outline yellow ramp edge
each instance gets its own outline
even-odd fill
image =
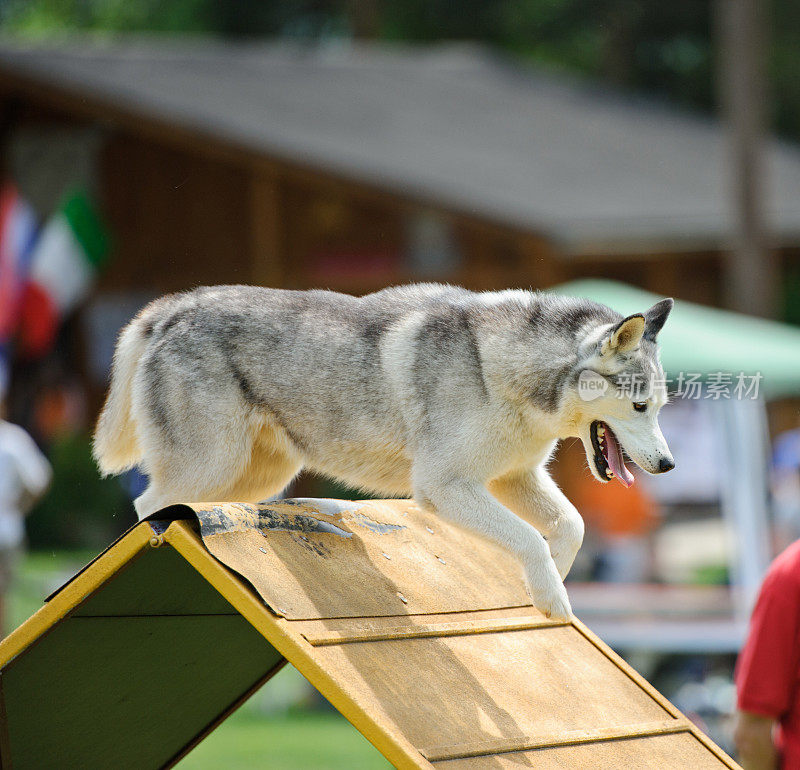
[[[739,766],[577,619],[566,624],[548,620],[529,603],[519,564],[498,547],[441,520],[409,500],[355,502],[324,500],[287,500],[256,506],[233,503],[204,503],[172,507],[133,528],[50,599],[47,604],[0,645],[0,697],[7,677],[60,624],[115,616],[121,625],[135,615],[161,629],[167,617],[208,618],[224,645],[224,630],[240,616],[275,655],[264,659],[262,669],[241,671],[239,690],[219,686],[209,691],[207,709],[171,731],[184,731],[179,745],[146,755],[152,766],[170,766],[206,735],[279,667],[278,658],[288,660],[397,768],[581,768],[591,766],[636,768],[734,768]],[[176,585],[189,585],[181,570],[190,566],[197,579],[216,590],[222,605],[210,596],[189,605],[146,582],[155,569],[176,577]],[[30,747],[16,745],[32,732],[1,713],[0,758],[5,769],[14,757],[30,757]],[[233,626],[233,656],[253,643],[244,630]],[[157,549],[160,557],[147,564],[141,554]],[[170,663],[169,654],[158,663],[163,670]],[[215,642],[209,644],[208,659],[215,655]],[[87,758],[93,750],[90,740],[84,745]],[[64,738],[65,751],[78,751]],[[175,681],[176,698],[183,692]]]

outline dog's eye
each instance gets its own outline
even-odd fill
[[[647,402],[634,402],[633,404],[633,408],[638,412],[645,412],[647,408]]]

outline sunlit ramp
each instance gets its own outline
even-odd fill
[[[549,621],[530,605],[517,563],[499,549],[419,509],[412,501],[351,502],[289,499],[259,507],[231,504],[174,506],[135,526],[50,598],[43,608],[0,644],[0,756],[3,768],[151,768],[172,766],[289,660],[394,766],[470,770],[474,768],[734,768],[736,764],[577,620],[568,624]]]

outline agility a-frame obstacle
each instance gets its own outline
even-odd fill
[[[501,550],[420,510],[411,500],[358,503],[305,500],[256,507],[233,504],[175,506],[137,525],[52,596],[43,608],[0,644],[0,756],[3,768],[151,768],[172,766],[289,660],[395,767],[457,770],[516,767],[734,768],[736,764],[579,622],[552,623],[528,604],[518,565]],[[269,767],[270,746],[264,745],[265,767]]]

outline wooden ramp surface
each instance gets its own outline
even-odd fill
[[[135,527],[57,592],[37,614],[0,644],[0,758],[3,768],[64,767],[169,767],[177,761],[288,660],[396,766],[471,770],[475,768],[730,768],[738,766],[582,624],[550,622],[529,604],[519,565],[503,551],[421,510],[411,501],[351,502],[289,499],[259,507],[228,503],[174,506]]]

